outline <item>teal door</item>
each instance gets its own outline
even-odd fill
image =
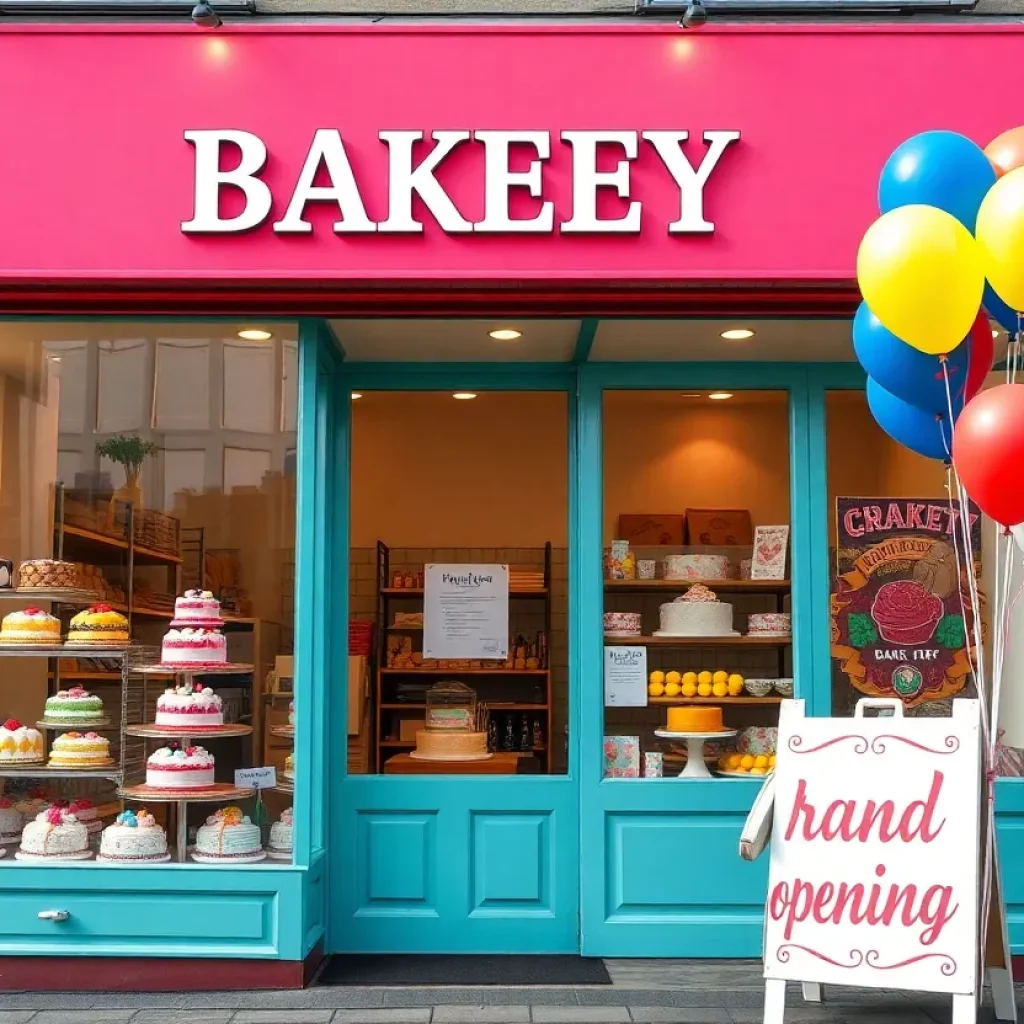
[[[330,687],[332,752],[329,783],[330,861],[328,909],[328,949],[338,952],[439,953],[571,953],[579,950],[579,793],[572,749],[566,775],[433,776],[348,774],[345,753],[345,689],[339,679]],[[337,507],[347,510],[335,520],[345,524],[344,537],[336,538],[337,561],[332,584],[337,590],[348,588],[348,523],[351,433],[350,392],[402,390],[563,391],[569,403],[569,512],[576,506],[573,369],[556,366],[529,369],[459,366],[343,363],[336,395],[335,463],[338,468]],[[570,656],[568,716],[571,722],[579,686]]]

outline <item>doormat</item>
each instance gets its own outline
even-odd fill
[[[568,955],[332,955],[321,972],[317,984],[331,986],[419,987],[430,986],[509,986],[518,987],[544,985],[566,986],[611,985],[612,981],[602,959]]]

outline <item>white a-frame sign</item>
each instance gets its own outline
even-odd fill
[[[980,926],[982,794],[980,706],[976,700],[955,700],[953,717],[904,719],[900,702],[862,701],[854,718],[806,718],[802,701],[785,701],[781,709],[776,770],[747,822],[745,857],[771,832],[770,865],[764,932],[765,1024],[783,1024],[786,981],[800,981],[808,998],[820,998],[821,986],[830,984],[945,993],[952,995],[954,1024],[974,1022],[982,973]],[[993,981],[998,1003],[1009,985],[1010,1009],[996,1005],[1000,1019],[1014,1019],[1009,974]],[[864,706],[884,703],[893,713],[887,717],[863,717]]]

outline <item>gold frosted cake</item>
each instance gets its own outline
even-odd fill
[[[669,707],[667,714],[667,731],[678,733],[710,733],[724,731],[722,707],[684,707]]]
[[[127,618],[106,604],[97,604],[84,611],[78,613],[71,620],[67,640],[69,644],[105,646],[123,646],[129,643],[129,624]]]
[[[476,694],[471,688],[457,682],[445,682],[430,688],[426,697],[426,729],[416,731],[416,747],[411,755],[414,759],[445,761],[483,760],[492,756],[488,751],[488,737],[486,729],[480,730]]]

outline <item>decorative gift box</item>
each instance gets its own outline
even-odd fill
[[[640,772],[640,744],[638,736],[605,736],[604,741],[604,775],[608,778],[639,778]]]

